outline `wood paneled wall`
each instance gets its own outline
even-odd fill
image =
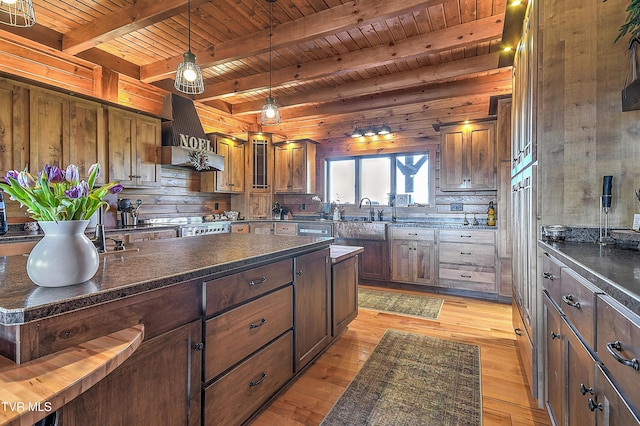
[[[562,0],[536,0],[537,7],[541,7],[541,38],[542,42],[538,124],[539,195],[543,224],[560,223],[577,226],[597,226],[603,175],[613,175],[613,196],[609,222],[612,227],[630,227],[633,214],[639,212],[635,189],[640,188],[640,111],[621,112],[621,94],[629,68],[628,37],[615,43],[619,28],[625,20],[628,1],[624,0],[569,2]]]

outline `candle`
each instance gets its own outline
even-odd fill
[[[603,179],[602,203],[602,206],[606,208],[610,208],[611,207],[611,203],[612,193],[611,194],[612,186],[612,176],[604,176]]]

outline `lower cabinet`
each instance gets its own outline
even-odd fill
[[[358,256],[356,255],[339,262],[332,264],[331,282],[332,308],[332,335],[334,338],[340,335],[346,329],[348,325],[358,315]]]
[[[359,257],[359,277],[363,279],[380,280],[384,281],[389,279],[388,249],[386,240],[371,240],[344,238],[335,238],[335,244],[353,246],[359,246],[364,248],[364,252]]]
[[[293,332],[289,331],[270,344],[248,358],[220,378],[204,389],[204,424],[229,426],[241,424],[265,403],[270,397],[284,386],[293,377]],[[179,424],[177,423],[156,423],[160,424]]]
[[[197,344],[202,340],[201,321],[197,320],[144,342],[129,359],[113,372],[60,410],[60,424],[84,426],[88,424],[109,426],[118,425],[199,425],[201,421],[201,378],[202,352]]]
[[[434,284],[436,273],[436,260],[435,231],[431,229],[415,228],[392,228],[390,233],[391,235],[390,245],[391,261],[391,281],[404,282],[416,284]]]
[[[312,361],[331,341],[329,282],[329,269],[330,255],[329,248],[327,248],[294,258],[294,292],[295,352],[295,372],[299,371]]]

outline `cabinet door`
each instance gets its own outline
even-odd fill
[[[136,130],[136,125],[135,116],[125,111],[109,108],[108,113],[108,147],[109,169],[109,181],[119,181],[124,187],[136,187],[136,182],[135,146]]]
[[[71,99],[69,106],[69,143],[68,158],[65,158],[65,163],[74,164],[78,166],[80,176],[84,178],[88,176],[90,166],[95,163],[100,163],[102,167],[106,166],[105,162],[106,156],[106,139],[104,121],[104,113],[101,105],[93,102],[76,99]],[[99,185],[106,183],[107,170],[103,169],[95,182]]]
[[[414,245],[414,241],[402,240],[392,240],[390,245],[391,249],[391,277],[392,281],[405,282],[411,282],[413,277],[412,270],[412,257]]]
[[[599,365],[596,368],[596,384],[595,397],[589,399],[589,403],[590,409],[593,409],[596,414],[596,425],[627,426],[635,426],[640,425],[640,420],[638,416],[626,402],[616,387],[610,380],[608,376]]]
[[[161,151],[161,124],[159,119],[136,115],[136,128],[135,151],[134,149],[137,181],[137,186],[148,187],[159,187],[161,182],[160,149]]]
[[[595,393],[595,368],[596,362],[574,332],[569,327],[565,327],[565,337],[567,342],[566,349],[566,354],[567,404],[566,408],[567,410],[568,424],[578,426],[595,426],[595,414],[590,410],[588,401]]]
[[[496,162],[495,131],[493,123],[479,123],[472,126],[467,135],[465,151],[465,159],[464,163],[467,171],[466,176],[465,188],[477,190],[496,190]]]
[[[39,171],[47,164],[60,167],[67,167],[64,163],[65,156],[68,157],[69,143],[69,97],[43,89],[31,88],[30,93],[30,155],[29,170],[33,172]]]
[[[354,240],[352,245],[364,247],[364,253],[359,258],[359,273],[361,278],[364,278],[376,280],[387,280],[389,277],[389,269],[387,245],[386,241],[362,240]]]
[[[555,425],[566,425],[565,415],[566,416],[565,408],[566,402],[564,389],[565,383],[564,358],[565,348],[565,340],[563,336],[564,331],[562,321],[560,314],[546,296],[543,307],[544,313],[544,321],[546,346],[546,387],[545,400],[547,409]]]
[[[331,338],[330,321],[328,272],[329,258],[329,249],[327,248],[294,258],[294,267],[295,275],[294,279],[295,311],[294,323],[296,355],[296,373],[306,365],[327,346]]]
[[[302,193],[306,192],[307,182],[307,159],[306,144],[295,143],[290,145],[290,187],[288,188],[289,192],[298,193]]]
[[[244,190],[244,143],[236,141],[230,138],[218,136],[216,139],[216,153],[224,157],[224,171],[215,173],[216,177],[216,192],[227,192],[242,193]]]
[[[441,180],[441,189],[448,189],[452,190],[465,188],[466,180],[465,162],[463,161],[464,153],[464,140],[465,138],[463,126],[457,126],[450,129],[442,129],[441,151],[442,155]]]
[[[414,241],[414,273],[415,271],[414,282],[421,284],[433,284],[435,277],[435,245],[433,241]]]
[[[274,185],[274,191],[277,193],[283,193],[290,192],[291,182],[291,157],[290,152],[287,147],[288,143],[283,145],[278,145],[274,146],[275,162]]]
[[[202,322],[198,320],[144,342],[130,358],[112,373],[61,409],[62,421],[65,426],[91,424],[96,426],[129,425],[200,425],[202,351],[195,349],[193,345],[202,341]]]
[[[332,289],[331,293],[332,301],[332,334],[334,338],[341,334],[347,327],[350,322],[357,316],[358,310],[358,297],[357,293],[358,281],[358,256],[354,256],[332,265]]]
[[[22,170],[29,162],[29,92],[28,88],[18,85],[8,80],[0,79],[0,176],[5,176],[7,171],[12,170]]]
[[[271,211],[272,207],[271,200],[272,199],[271,194],[262,192],[250,192],[248,195],[248,203],[249,217],[253,219],[272,219]]]

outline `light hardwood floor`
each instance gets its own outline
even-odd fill
[[[483,409],[483,426],[502,425],[551,425],[546,411],[537,408],[536,402],[531,398],[518,355],[511,320],[511,305],[451,296],[426,294],[446,299],[438,320],[432,321],[362,309],[347,331],[292,385],[255,419],[251,426],[318,425],[365,362],[387,328],[396,329],[479,345],[481,350]],[[424,295],[424,293],[406,292]]]

